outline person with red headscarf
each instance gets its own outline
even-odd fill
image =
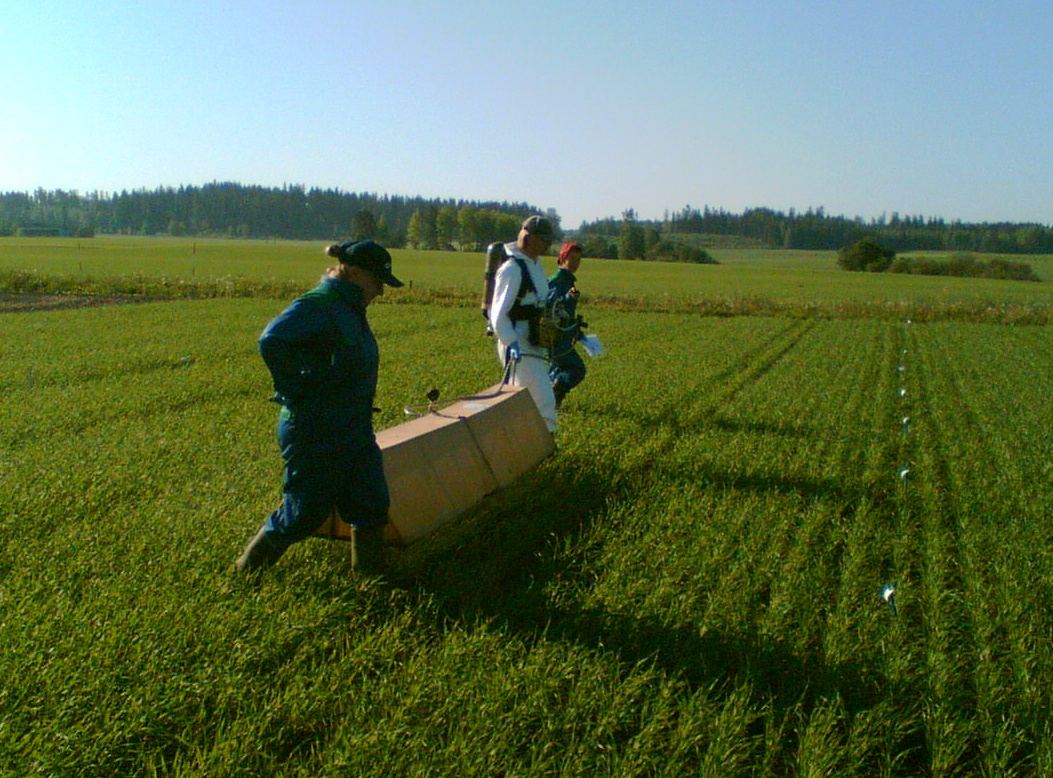
[[[580,295],[576,285],[576,274],[580,266],[583,254],[582,245],[570,241],[562,246],[559,254],[557,271],[549,278],[549,304],[560,311],[560,318],[568,323],[562,330],[560,340],[552,350],[549,377],[552,383],[557,409],[561,406],[564,399],[569,392],[583,381],[586,371],[585,364],[575,347],[577,341],[583,337],[581,319],[577,315],[576,307]]]

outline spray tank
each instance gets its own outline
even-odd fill
[[[480,306],[482,314],[487,322],[486,333],[489,338],[494,335],[489,319],[489,310],[492,302],[495,286],[495,280],[498,268],[507,258],[503,243],[496,242],[488,245],[486,250],[485,281]]]

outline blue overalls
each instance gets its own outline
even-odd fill
[[[328,518],[334,506],[344,521],[358,528],[386,524],[390,498],[372,425],[372,411],[378,376],[379,355],[377,343],[368,324],[359,286],[341,279],[326,278],[319,286],[299,298],[267,325],[259,340],[259,351],[271,374],[276,394],[273,399],[282,405],[276,432],[284,463],[283,502],[265,523],[266,538],[282,549],[309,536]]]
[[[580,327],[574,326],[563,331],[559,342],[551,353],[552,362],[549,372],[557,402],[561,402],[566,395],[584,379],[586,372],[584,361],[574,346],[581,336]],[[561,304],[566,317],[576,322],[576,311],[577,299],[567,293],[576,283],[576,276],[561,266],[549,279],[549,302]]]

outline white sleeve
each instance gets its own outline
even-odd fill
[[[519,336],[508,314],[515,303],[522,279],[520,270],[517,262],[507,259],[499,268],[496,274],[494,292],[489,314],[491,327],[499,340],[507,345],[517,340]]]

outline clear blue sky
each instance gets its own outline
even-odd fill
[[[822,206],[830,215],[877,217],[886,212],[978,221],[1053,222],[1053,7],[1051,0],[858,0],[640,2],[571,0],[549,2],[360,0],[141,0],[9,0],[0,16],[0,192],[57,189],[104,192],[225,181],[274,186],[289,183],[400,195],[523,202],[557,210],[568,228],[632,208],[648,220],[685,207],[805,209]]]

